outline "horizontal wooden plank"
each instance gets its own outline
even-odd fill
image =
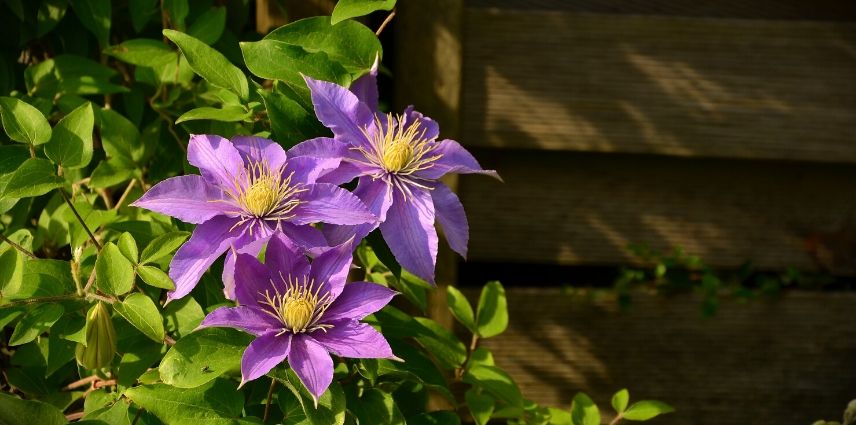
[[[701,299],[691,296],[668,297],[636,293],[629,309],[621,313],[612,295],[564,295],[559,289],[509,288],[508,292],[510,320],[506,333],[481,342],[494,352],[496,363],[507,370],[521,387],[525,396],[539,403],[566,408],[577,391],[586,391],[601,407],[607,420],[611,420],[610,395],[619,388],[630,388],[631,400],[658,399],[672,404],[677,412],[654,420],[658,424],[722,425],[727,424],[809,424],[818,419],[839,420],[846,404],[856,396],[856,376],[852,371],[856,352],[852,315],[855,293],[821,293],[788,291],[778,300],[757,300],[746,303],[723,300],[717,315],[705,319],[700,312]]]
[[[466,0],[466,6],[472,8],[492,8],[508,10],[543,10],[616,14],[632,14],[726,18],[755,19],[829,20],[839,21],[856,20],[856,3],[847,1],[833,0],[816,0],[809,2],[798,0],[755,0],[748,2],[741,0],[719,0],[715,1],[683,0],[600,0],[596,1],[586,0]]]
[[[470,261],[597,265],[618,265],[637,260],[625,248],[630,244],[644,244],[665,253],[678,246],[715,267],[737,267],[749,259],[762,269],[782,269],[792,266],[807,270],[826,270],[848,275],[856,272],[856,201],[852,187],[856,177],[856,167],[848,165],[792,162],[695,159],[655,156],[585,154],[560,152],[476,150],[475,154],[485,167],[497,169],[506,182],[502,183],[480,176],[463,176],[458,191],[469,217],[470,233],[469,257]]]
[[[581,151],[647,153],[689,156],[856,162],[856,27],[856,23],[751,20],[592,14],[545,11],[511,11],[471,8],[465,12],[462,108],[463,141],[471,145],[511,148],[559,149]]]

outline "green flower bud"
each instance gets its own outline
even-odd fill
[[[112,361],[117,349],[116,344],[117,339],[114,327],[110,316],[110,312],[103,302],[99,302],[91,308],[87,314],[86,345],[81,344],[77,344],[75,355],[77,362],[82,366],[88,369],[96,369],[108,366]]]

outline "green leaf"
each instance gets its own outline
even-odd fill
[[[91,160],[93,153],[93,144],[94,114],[91,103],[87,102],[61,119],[53,129],[51,140],[45,147],[45,155],[55,163],[69,169],[87,166]]]
[[[125,257],[133,263],[137,263],[139,258],[139,254],[137,246],[135,241],[132,235],[128,232],[123,232],[120,236],[117,243],[119,249]]]
[[[129,404],[119,400],[106,406],[91,412],[85,415],[85,420],[88,421],[90,420],[112,425],[131,425],[129,414]]]
[[[357,76],[368,71],[382,52],[381,44],[373,31],[356,21],[347,21],[331,26],[329,17],[323,16],[304,19],[289,24],[272,31],[263,40],[273,40],[296,46],[309,53],[316,53],[323,52],[330,60],[339,64],[348,72]]]
[[[251,341],[252,337],[234,329],[228,328],[206,328],[183,337],[167,352],[160,365],[160,375],[163,382],[179,388],[194,388],[213,380],[227,372],[240,371],[240,363],[243,352]]]
[[[10,296],[14,296],[20,289],[23,281],[24,255],[15,248],[10,248],[0,254],[0,305],[2,305],[2,301]]]
[[[179,30],[184,31],[185,27],[185,20],[190,11],[189,4],[189,0],[163,0],[162,5],[163,10],[166,14],[172,27],[176,28]]]
[[[649,400],[643,400],[633,404],[623,413],[622,417],[627,420],[634,421],[645,421],[653,418],[661,414],[674,412],[674,408],[667,404],[659,401]]]
[[[455,318],[471,332],[475,334],[477,331],[475,324],[474,312],[469,302],[463,294],[456,288],[452,286],[447,286],[447,296],[446,298],[448,307]]]
[[[158,260],[168,255],[179,248],[183,242],[187,239],[190,234],[189,232],[171,232],[159,236],[147,245],[141,255],[140,264],[147,264]]]
[[[162,316],[152,299],[147,296],[140,293],[134,293],[129,295],[120,303],[113,304],[115,310],[118,313],[146,336],[159,343],[163,342],[165,335]]]
[[[278,404],[285,417],[283,425],[343,425],[345,418],[346,396],[340,384],[334,380],[325,392],[320,396],[316,408],[314,399],[292,370],[289,370],[283,374],[277,371],[275,374],[279,380],[286,382],[286,388],[278,393]]]
[[[152,413],[167,425],[191,425],[195,424],[220,425],[250,424],[255,422],[241,417],[244,401],[243,393],[236,391],[236,386],[234,382],[224,379],[210,382],[204,385],[191,389],[177,388],[164,384],[158,384],[133,387],[125,390],[124,395],[140,406]]]
[[[165,29],[162,33],[177,45],[187,59],[192,69],[199,75],[211,84],[228,89],[239,95],[241,99],[247,99],[249,95],[249,89],[247,79],[243,72],[232,64],[220,53],[192,36],[177,31]]]
[[[41,1],[37,14],[37,28],[36,33],[37,37],[41,37],[54,28],[65,15],[68,5],[67,0],[47,0],[42,2]]]
[[[111,242],[107,242],[103,247],[96,260],[96,284],[99,290],[105,293],[115,295],[121,295],[130,291],[133,287],[135,276],[133,264],[124,256],[116,245]]]
[[[32,145],[38,145],[48,142],[51,138],[51,128],[43,113],[31,105],[21,100],[10,97],[0,97],[0,117],[4,129],[9,137],[15,141]]]
[[[339,0],[336,4],[331,17],[331,24],[336,24],[347,19],[363,16],[379,10],[390,10],[395,6],[396,0]]]
[[[600,413],[597,407],[591,399],[586,394],[579,392],[574,397],[571,408],[571,417],[573,425],[600,425]]]
[[[292,146],[302,141],[307,140],[325,132],[325,128],[320,124],[313,111],[308,110],[296,100],[278,90],[268,91],[262,91],[258,91],[264,101],[275,139],[286,147]]]
[[[173,334],[178,338],[182,338],[190,333],[197,328],[204,318],[205,314],[198,302],[192,297],[183,297],[182,299],[174,300],[167,304],[164,310],[164,316],[166,319],[166,327],[167,331]]]
[[[120,44],[111,46],[105,49],[103,53],[114,57],[122,61],[136,66],[153,67],[162,66],[167,63],[176,61],[178,53],[159,40],[149,39],[132,39],[124,41]]]
[[[133,171],[128,164],[120,159],[111,159],[109,160],[102,160],[93,171],[91,176],[90,185],[93,188],[105,188],[119,184],[129,180],[133,177]]]
[[[111,0],[71,0],[72,7],[83,25],[86,28],[93,33],[101,46],[107,46],[109,43],[109,39],[111,23]]]
[[[128,92],[127,88],[110,82],[111,78],[117,75],[117,71],[105,65],[84,57],[70,54],[63,54],[36,64],[32,65],[25,70],[25,81],[29,95],[50,98],[55,97],[58,93],[87,95],[91,94]],[[79,98],[80,102],[74,105],[74,107],[80,106],[86,99]],[[46,114],[45,110],[41,111]]]
[[[147,265],[141,265],[136,268],[137,273],[144,282],[149,285],[157,288],[166,289],[171,291],[175,289],[175,285],[174,283],[168,274],[156,267]]]
[[[196,38],[205,44],[212,45],[221,37],[225,28],[226,20],[226,7],[219,6],[211,8],[207,10],[196,19],[190,26],[188,30],[188,35]]]
[[[466,360],[466,348],[463,343],[459,340],[449,331],[436,322],[430,319],[421,317],[417,317],[413,319],[422,326],[420,333],[416,336],[416,340],[432,354],[438,361],[441,366],[450,369],[461,367]]]
[[[488,421],[489,421],[494,410],[495,404],[493,398],[484,394],[480,394],[471,388],[465,392],[465,398],[469,409],[474,420],[477,425],[486,425]]]
[[[360,423],[373,424],[405,424],[404,418],[397,406],[391,394],[372,388],[364,392],[357,402],[348,404],[349,410],[358,418]]]
[[[54,167],[49,160],[38,158],[31,158],[24,162],[12,175],[6,185],[3,195],[3,197],[14,198],[34,197],[43,195],[63,185],[64,179],[56,175]]]
[[[246,110],[244,107],[235,105],[227,105],[222,108],[206,107],[202,107],[191,109],[180,116],[175,122],[177,124],[188,121],[195,120],[210,120],[226,122],[237,122],[242,121],[252,116],[252,112]]]
[[[612,406],[616,412],[620,414],[625,411],[629,401],[629,391],[626,389],[622,389],[615,393],[612,398],[611,401]]]
[[[340,85],[347,86],[351,83],[351,76],[343,66],[329,58],[326,52],[308,52],[301,47],[272,39],[264,39],[256,42],[241,42],[240,45],[247,68],[255,75],[267,79],[280,80],[294,87],[305,88],[305,83],[301,74],[317,79],[334,82]]]
[[[30,423],[42,425],[60,425],[68,423],[62,411],[46,403],[33,400],[23,400],[4,392],[0,392],[0,424],[14,424],[21,423],[21,419],[26,419]]]
[[[494,366],[478,365],[470,368],[464,373],[463,381],[480,387],[498,399],[510,405],[521,407],[523,406],[523,397],[518,387],[511,377],[503,370]]]
[[[158,0],[129,0],[128,5],[130,18],[135,32],[140,32],[155,14],[159,12]]]
[[[60,319],[65,310],[60,304],[43,304],[38,306],[25,315],[17,324],[9,341],[8,345],[15,346],[25,344],[32,341],[47,330]]]
[[[126,164],[130,165],[142,158],[144,147],[140,140],[140,134],[138,129],[132,122],[122,115],[115,111],[110,109],[101,109],[99,112],[100,117],[99,121],[101,132],[102,143],[105,151],[111,159],[121,160]]]
[[[438,410],[407,417],[407,425],[461,425],[461,420],[457,413],[452,411]]]
[[[508,322],[508,315],[505,291],[501,284],[497,281],[491,281],[486,284],[481,293],[478,305],[477,316],[477,325],[478,335],[483,338],[489,338],[501,334],[507,328]]]

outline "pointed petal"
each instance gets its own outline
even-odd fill
[[[284,149],[279,144],[272,140],[255,136],[236,136],[231,139],[231,141],[240,154],[245,164],[262,161],[263,159],[273,169],[280,167],[286,162],[286,154]]]
[[[354,156],[349,144],[341,141],[326,137],[320,137],[302,142],[290,149],[287,153],[290,158],[305,156],[320,158],[338,159],[340,162],[336,168],[324,170],[316,181],[338,185],[347,183],[365,172],[363,168],[349,162],[341,162],[343,160]]]
[[[311,184],[315,183],[318,178],[328,172],[336,169],[339,165],[341,159],[335,158],[320,158],[309,156],[293,157],[287,161],[282,174],[285,177],[291,176],[291,183]]]
[[[453,191],[447,186],[439,182],[430,193],[433,200],[437,220],[442,227],[446,239],[449,245],[455,252],[459,253],[462,257],[466,258],[469,230],[467,218],[463,207],[459,199]]]
[[[295,335],[292,339],[292,346],[288,360],[290,365],[304,385],[316,400],[324,393],[332,381],[333,375],[333,362],[326,348],[317,342],[312,338],[305,335]]]
[[[352,83],[349,89],[362,102],[372,111],[378,110],[378,93],[377,80],[379,61],[379,56],[376,56],[374,63],[369,72]]]
[[[253,256],[249,254],[237,254],[235,261],[235,296],[238,303],[242,305],[253,306],[257,306],[262,294],[275,292],[271,282],[271,275],[268,269],[263,265]]]
[[[359,140],[364,138],[362,130],[373,121],[373,112],[352,93],[347,89],[336,84],[304,77],[310,91],[316,115],[323,124],[332,130],[336,137],[346,140]]]
[[[228,299],[235,300],[235,264],[237,254],[248,254],[256,258],[269,239],[269,236],[260,234],[262,232],[245,232],[233,241],[231,247],[227,250],[223,268],[222,278],[224,285],[224,294]]]
[[[334,323],[332,328],[328,329],[326,333],[322,331],[315,331],[311,336],[327,350],[341,357],[354,358],[385,358],[389,359],[396,358],[386,339],[376,330],[368,324],[349,320]]]
[[[168,299],[178,299],[188,294],[196,285],[201,277],[214,261],[228,249],[234,239],[238,237],[244,229],[239,226],[233,229],[237,219],[222,216],[217,216],[197,226],[189,240],[178,249],[170,264],[169,275],[175,283],[176,289],[168,294]]]
[[[344,225],[351,225],[367,223],[376,223],[377,219],[368,209],[362,201],[351,193],[334,185],[325,183],[319,183],[311,186],[309,191],[301,194],[301,203],[293,210],[294,218],[289,221],[295,224],[306,224],[319,222]]]
[[[471,174],[484,174],[495,178],[501,181],[499,175],[493,170],[483,170],[475,158],[462,146],[454,140],[446,139],[437,144],[431,155],[441,155],[441,157],[434,162],[430,168],[414,173],[419,177],[427,179],[438,179],[448,173]]]
[[[342,244],[331,248],[315,258],[311,265],[310,277],[314,279],[315,282],[323,284],[331,295],[332,299],[335,300],[343,290],[353,259],[353,243],[349,240]]]
[[[264,334],[255,339],[247,348],[244,352],[241,363],[242,380],[242,384],[264,375],[283,361],[288,357],[292,347],[293,341],[292,334],[288,333],[277,336],[277,331]]]
[[[407,270],[431,283],[434,283],[434,268],[436,261],[438,242],[436,231],[434,227],[435,214],[433,202],[427,190],[413,188],[410,195],[405,199],[400,191],[395,191],[393,203],[388,212],[385,220],[380,226],[381,232],[390,249],[400,264]]]
[[[420,134],[423,130],[422,136],[424,139],[433,140],[439,136],[439,125],[432,119],[423,115],[423,114],[415,110],[412,104],[405,109],[404,114],[405,122],[404,126],[408,127],[415,124],[420,126]]]
[[[188,147],[188,160],[190,164],[200,169],[202,176],[210,183],[214,185],[232,185],[234,180],[244,173],[244,163],[238,151],[228,139],[214,135],[191,135]]]
[[[268,244],[265,256],[265,264],[271,275],[272,276],[279,276],[280,272],[283,276],[291,276],[298,277],[307,276],[310,271],[310,265],[308,260],[298,247],[289,239],[281,233],[275,233]]]
[[[259,336],[282,325],[273,318],[258,309],[246,306],[239,306],[237,307],[220,307],[207,315],[197,329],[212,327],[228,327],[238,329],[255,336]]]
[[[195,224],[203,223],[215,216],[224,214],[226,210],[232,209],[225,201],[222,190],[208,183],[201,175],[185,175],[166,179],[157,184],[150,189],[131,205],[174,217],[182,221]]]
[[[387,212],[392,203],[392,186],[383,180],[372,178],[368,176],[363,176],[359,181],[358,185],[353,194],[362,200],[372,214],[378,217],[378,221],[381,222],[385,220]],[[353,237],[355,241],[359,241],[366,237],[371,231],[378,227],[378,223],[368,223],[363,225],[351,226],[325,226],[323,231],[328,240],[332,244],[339,244]]]
[[[384,286],[378,284],[366,282],[352,282],[345,285],[342,292],[324,314],[324,321],[346,319],[359,320],[381,309],[389,303],[392,299],[398,293]]]

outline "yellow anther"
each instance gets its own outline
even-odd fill
[[[383,164],[385,169],[391,172],[396,172],[400,171],[406,167],[412,158],[413,153],[413,149],[409,141],[397,140],[387,146],[384,150],[382,158]]]
[[[262,305],[266,306],[265,312],[277,319],[282,323],[284,331],[295,333],[309,332],[320,329],[325,331],[332,325],[319,323],[331,302],[330,295],[326,293],[322,294],[322,285],[316,285],[313,280],[304,277],[302,284],[296,278],[280,276],[286,289],[283,294],[276,290],[272,295],[269,290],[262,294],[263,298]],[[279,285],[273,284],[275,288]]]
[[[257,217],[265,216],[269,212],[280,202],[277,191],[274,188],[274,182],[264,179],[253,183],[244,195],[244,203],[248,212]]]
[[[295,332],[302,330],[309,324],[316,306],[314,302],[304,297],[292,297],[285,300],[282,306],[282,315],[290,328]]]

